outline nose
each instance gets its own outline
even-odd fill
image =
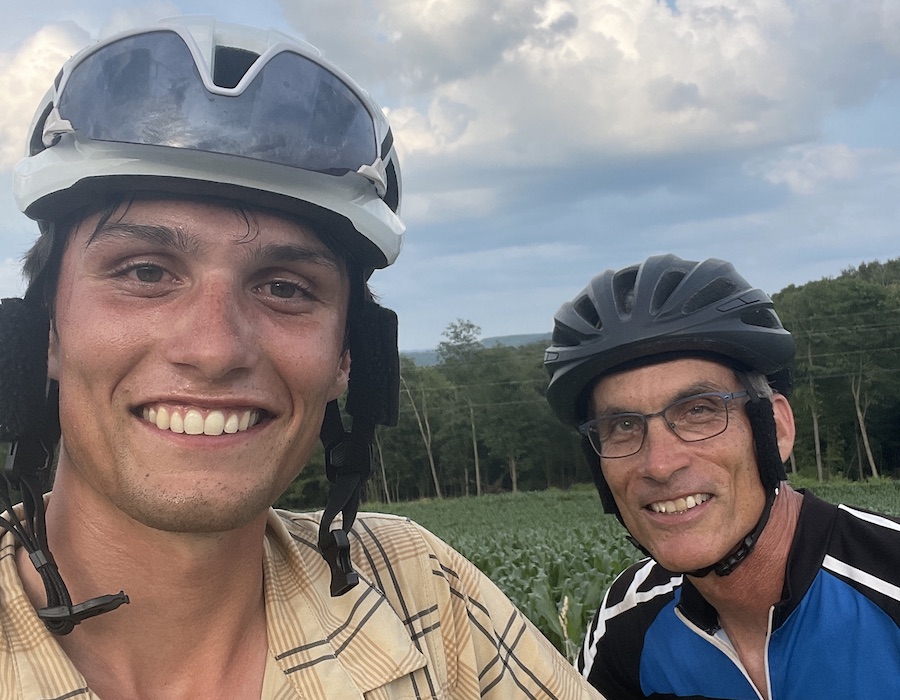
[[[166,351],[168,360],[205,380],[216,381],[250,368],[258,357],[259,339],[255,332],[251,312],[236,285],[227,275],[215,275],[196,282],[191,290],[182,298],[177,318],[172,318]]]
[[[639,461],[639,473],[655,481],[666,482],[674,473],[687,466],[687,456],[685,450],[687,444],[676,435],[662,415],[658,414],[648,418],[645,428],[646,432],[641,450],[636,456]]]

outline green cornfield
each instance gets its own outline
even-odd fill
[[[429,529],[465,555],[500,587],[529,619],[572,661],[577,653],[592,615],[599,605],[605,591],[617,573],[642,556],[625,538],[625,531],[614,517],[603,514],[596,491],[586,486],[563,491],[554,490],[392,504],[368,503],[365,509],[391,512],[409,517]],[[900,516],[900,480],[878,480],[861,483],[844,481],[819,483],[803,480],[794,486],[807,487],[826,500]]]

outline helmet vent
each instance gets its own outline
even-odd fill
[[[36,126],[31,136],[28,147],[29,155],[35,155],[45,150],[45,147],[42,138],[44,125],[48,117],[54,106],[53,102],[48,102],[40,117],[36,122]]]
[[[583,338],[580,334],[564,325],[559,322],[555,322],[550,344],[559,347],[575,347],[579,346]]]
[[[719,277],[708,284],[702,289],[693,295],[685,304],[682,309],[683,313],[688,314],[692,313],[722,300],[730,296],[738,290],[737,284],[732,280],[726,277]]]
[[[589,297],[583,296],[574,303],[574,308],[579,317],[580,317],[590,325],[597,329],[601,329],[602,325],[599,315],[594,305]]]
[[[740,315],[741,321],[748,325],[766,328],[779,329],[783,327],[777,315],[772,309],[764,308],[755,308],[747,311]]]
[[[235,88],[240,81],[259,56],[257,53],[242,49],[223,46],[217,46],[215,53],[213,80],[214,84],[222,88]]]
[[[635,285],[638,272],[638,267],[631,267],[616,274],[613,280],[613,288],[616,306],[620,314],[625,316],[630,315],[634,307]]]
[[[387,186],[386,193],[383,199],[389,208],[396,214],[400,205],[399,198],[400,194],[399,189],[399,181],[393,159],[388,162],[386,169],[387,181]]]
[[[665,304],[684,278],[686,274],[685,271],[672,269],[665,272],[661,275],[654,290],[650,309],[652,314],[656,314]]]

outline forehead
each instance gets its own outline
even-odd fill
[[[625,410],[640,407],[653,407],[691,393],[700,393],[706,391],[730,391],[736,388],[737,380],[732,369],[713,360],[694,358],[680,358],[626,370],[603,376],[596,383],[592,392],[592,402],[595,410],[609,408]]]

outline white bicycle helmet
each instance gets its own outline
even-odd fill
[[[67,61],[35,114],[26,156],[14,169],[14,192],[19,209],[35,220],[57,220],[97,195],[143,191],[214,196],[296,214],[321,223],[366,270],[391,265],[400,251],[405,228],[400,218],[401,180],[390,127],[382,111],[364,90],[311,46],[279,32],[221,23],[209,17],[182,17],[162,21],[158,26],[121,33],[84,49]]]

